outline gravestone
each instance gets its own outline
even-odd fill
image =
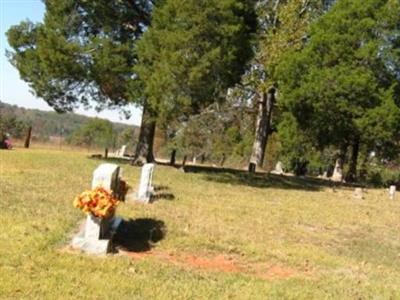
[[[278,161],[276,165],[274,170],[270,172],[273,174],[280,175],[284,174],[283,167],[283,166],[282,162]]]
[[[108,219],[99,218],[89,214],[86,219],[86,222],[84,226],[76,236],[72,239],[72,247],[91,254],[106,254],[111,251],[111,240],[112,236],[116,231],[118,227],[121,223],[122,219],[114,216]],[[119,195],[119,182],[120,166],[113,164],[102,164],[93,172],[92,189],[99,187],[102,187],[116,195]]]
[[[126,153],[126,149],[127,147],[128,146],[124,145],[118,150],[117,151],[116,156],[120,157],[124,157]]]
[[[118,194],[119,190],[119,182],[120,168],[118,165],[109,163],[105,163],[98,166],[93,173],[92,185],[92,189],[96,188],[97,187],[102,187],[110,191],[112,191],[116,194]]]
[[[323,179],[327,179],[328,177],[328,172],[326,171],[324,171],[323,174],[318,175],[318,178]]]
[[[395,185],[391,185],[389,189],[389,194],[390,200],[395,200],[396,188],[396,186]]]
[[[339,158],[336,162],[332,177],[331,176],[331,180],[337,182],[341,182],[343,179],[343,171],[341,167],[341,162]]]
[[[363,194],[363,189],[361,188],[355,188],[354,195],[353,193],[354,198],[359,199],[364,199]]]
[[[155,165],[152,163],[148,163],[150,164],[146,164],[142,167],[142,171],[137,195],[137,200],[140,202],[144,203],[148,203],[154,191],[154,187],[152,186],[152,182],[154,170]]]

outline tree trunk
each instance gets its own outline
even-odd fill
[[[135,154],[133,159],[132,164],[136,164],[141,165],[145,163],[149,163],[154,162],[153,147],[154,140],[155,134],[156,123],[153,117],[146,104],[145,104],[143,108],[142,120],[140,129],[139,138],[136,148]]]
[[[271,87],[267,93],[262,93],[260,101],[258,103],[258,112],[256,125],[255,138],[253,145],[252,154],[250,159],[249,168],[249,172],[255,172],[255,166],[262,167],[264,160],[265,152],[269,134],[270,130],[273,107],[275,100],[275,93],[276,91],[274,87]]]
[[[182,163],[182,168],[184,168],[186,164],[187,159],[187,155],[184,155]]]
[[[32,128],[31,125],[28,129],[24,145],[25,148],[29,148],[30,146],[31,136],[32,132]]]
[[[351,182],[355,182],[357,178],[357,164],[359,152],[359,148],[360,140],[357,136],[354,141],[352,145],[352,149],[351,158],[349,166],[349,170],[346,176],[346,181]]]

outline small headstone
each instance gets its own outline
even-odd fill
[[[142,170],[140,182],[137,195],[137,200],[144,203],[148,203],[150,200],[151,196],[154,191],[154,189],[152,185],[153,174],[155,165],[152,163],[148,163],[150,164],[145,164],[142,168]]]
[[[120,150],[119,156],[122,157],[124,157],[126,153],[126,150],[127,146],[125,145],[123,145]]]
[[[325,171],[324,170],[323,174],[318,175],[318,178],[325,179],[329,178],[328,177],[328,174],[327,173],[329,172]]]
[[[336,162],[332,177],[331,176],[331,180],[337,182],[341,182],[343,179],[343,171],[341,167],[341,162],[339,158]]]
[[[270,172],[273,174],[280,175],[284,174],[283,167],[283,166],[282,162],[278,161],[276,165],[274,170]]]
[[[395,185],[391,185],[389,189],[389,194],[390,200],[395,200],[396,188],[396,186]]]
[[[128,146],[124,145],[119,149],[117,149],[114,155],[117,157],[124,157],[126,153],[126,149],[127,147]]]
[[[111,249],[111,237],[123,220],[115,216],[109,219],[98,218],[90,214],[87,216],[85,225],[79,233],[72,239],[72,247],[91,254],[107,254]],[[119,194],[119,180],[120,166],[113,164],[102,164],[93,172],[92,188],[101,187],[113,192],[113,194]]]
[[[363,189],[361,188],[355,188],[354,194],[354,198],[359,199],[364,199],[363,194]]]

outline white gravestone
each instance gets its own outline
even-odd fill
[[[145,164],[142,169],[141,177],[137,195],[137,200],[144,203],[148,203],[154,191],[154,187],[152,186],[152,182],[154,170],[155,165],[151,163],[147,164]]]
[[[318,178],[325,179],[327,179],[328,178],[327,173],[329,172],[325,171],[324,170],[323,174],[318,175]]]
[[[119,166],[115,164],[105,163],[97,167],[93,173],[92,185],[92,189],[95,189],[97,187],[102,187],[106,189],[115,193],[119,192],[118,191],[119,183],[120,168]]]
[[[363,189],[361,188],[355,188],[354,194],[354,198],[359,199],[364,199],[363,193]]]
[[[117,149],[114,155],[117,157],[124,157],[125,155],[127,146],[126,145],[122,145],[120,149]]]
[[[119,155],[120,157],[124,157],[125,155],[127,146],[125,145],[123,145],[120,150],[119,153]]]
[[[343,172],[341,166],[340,160],[339,158],[336,162],[333,174],[331,179],[332,181],[341,182],[343,179]]]
[[[395,198],[396,191],[396,187],[397,186],[394,185],[390,186],[389,191],[389,196],[391,200],[394,200]]]
[[[275,170],[271,171],[272,174],[275,174],[280,175],[284,174],[283,167],[283,166],[282,162],[278,161],[275,167]]]
[[[90,214],[87,216],[85,225],[81,231],[73,238],[72,244],[73,248],[81,249],[83,251],[92,254],[107,254],[111,249],[111,244],[110,240],[113,234],[121,223],[122,219],[115,216],[109,219],[104,219],[98,218]],[[102,164],[93,172],[92,189],[101,187],[118,195],[119,181],[120,166],[113,164]]]

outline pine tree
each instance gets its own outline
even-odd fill
[[[223,101],[226,95],[226,89],[239,81],[248,60],[252,56],[251,41],[251,36],[255,29],[254,3],[250,1],[238,0],[209,0],[205,1],[189,0],[166,0],[164,4],[155,8],[152,24],[137,45],[139,61],[135,68],[143,87],[145,97],[155,118],[159,120],[161,124],[167,124],[171,121],[181,118],[186,119],[191,115],[199,113],[210,104]]]
[[[141,106],[145,105],[143,97],[131,91],[138,88],[133,67],[137,60],[137,54],[134,46],[151,20],[151,12],[154,4],[152,0],[119,1],[97,0],[45,0],[46,11],[43,23],[22,22],[18,25],[11,27],[7,33],[9,43],[13,50],[7,54],[14,66],[19,70],[21,78],[28,83],[35,95],[43,99],[58,112],[70,111],[80,105],[88,106],[95,103],[97,109],[110,108],[118,108],[123,109],[129,103],[134,103]],[[142,128],[144,132],[140,137],[147,143],[152,142],[151,130],[154,124],[147,124],[146,108],[144,110]],[[147,153],[151,161],[153,153]],[[145,151],[152,151],[146,147]]]

